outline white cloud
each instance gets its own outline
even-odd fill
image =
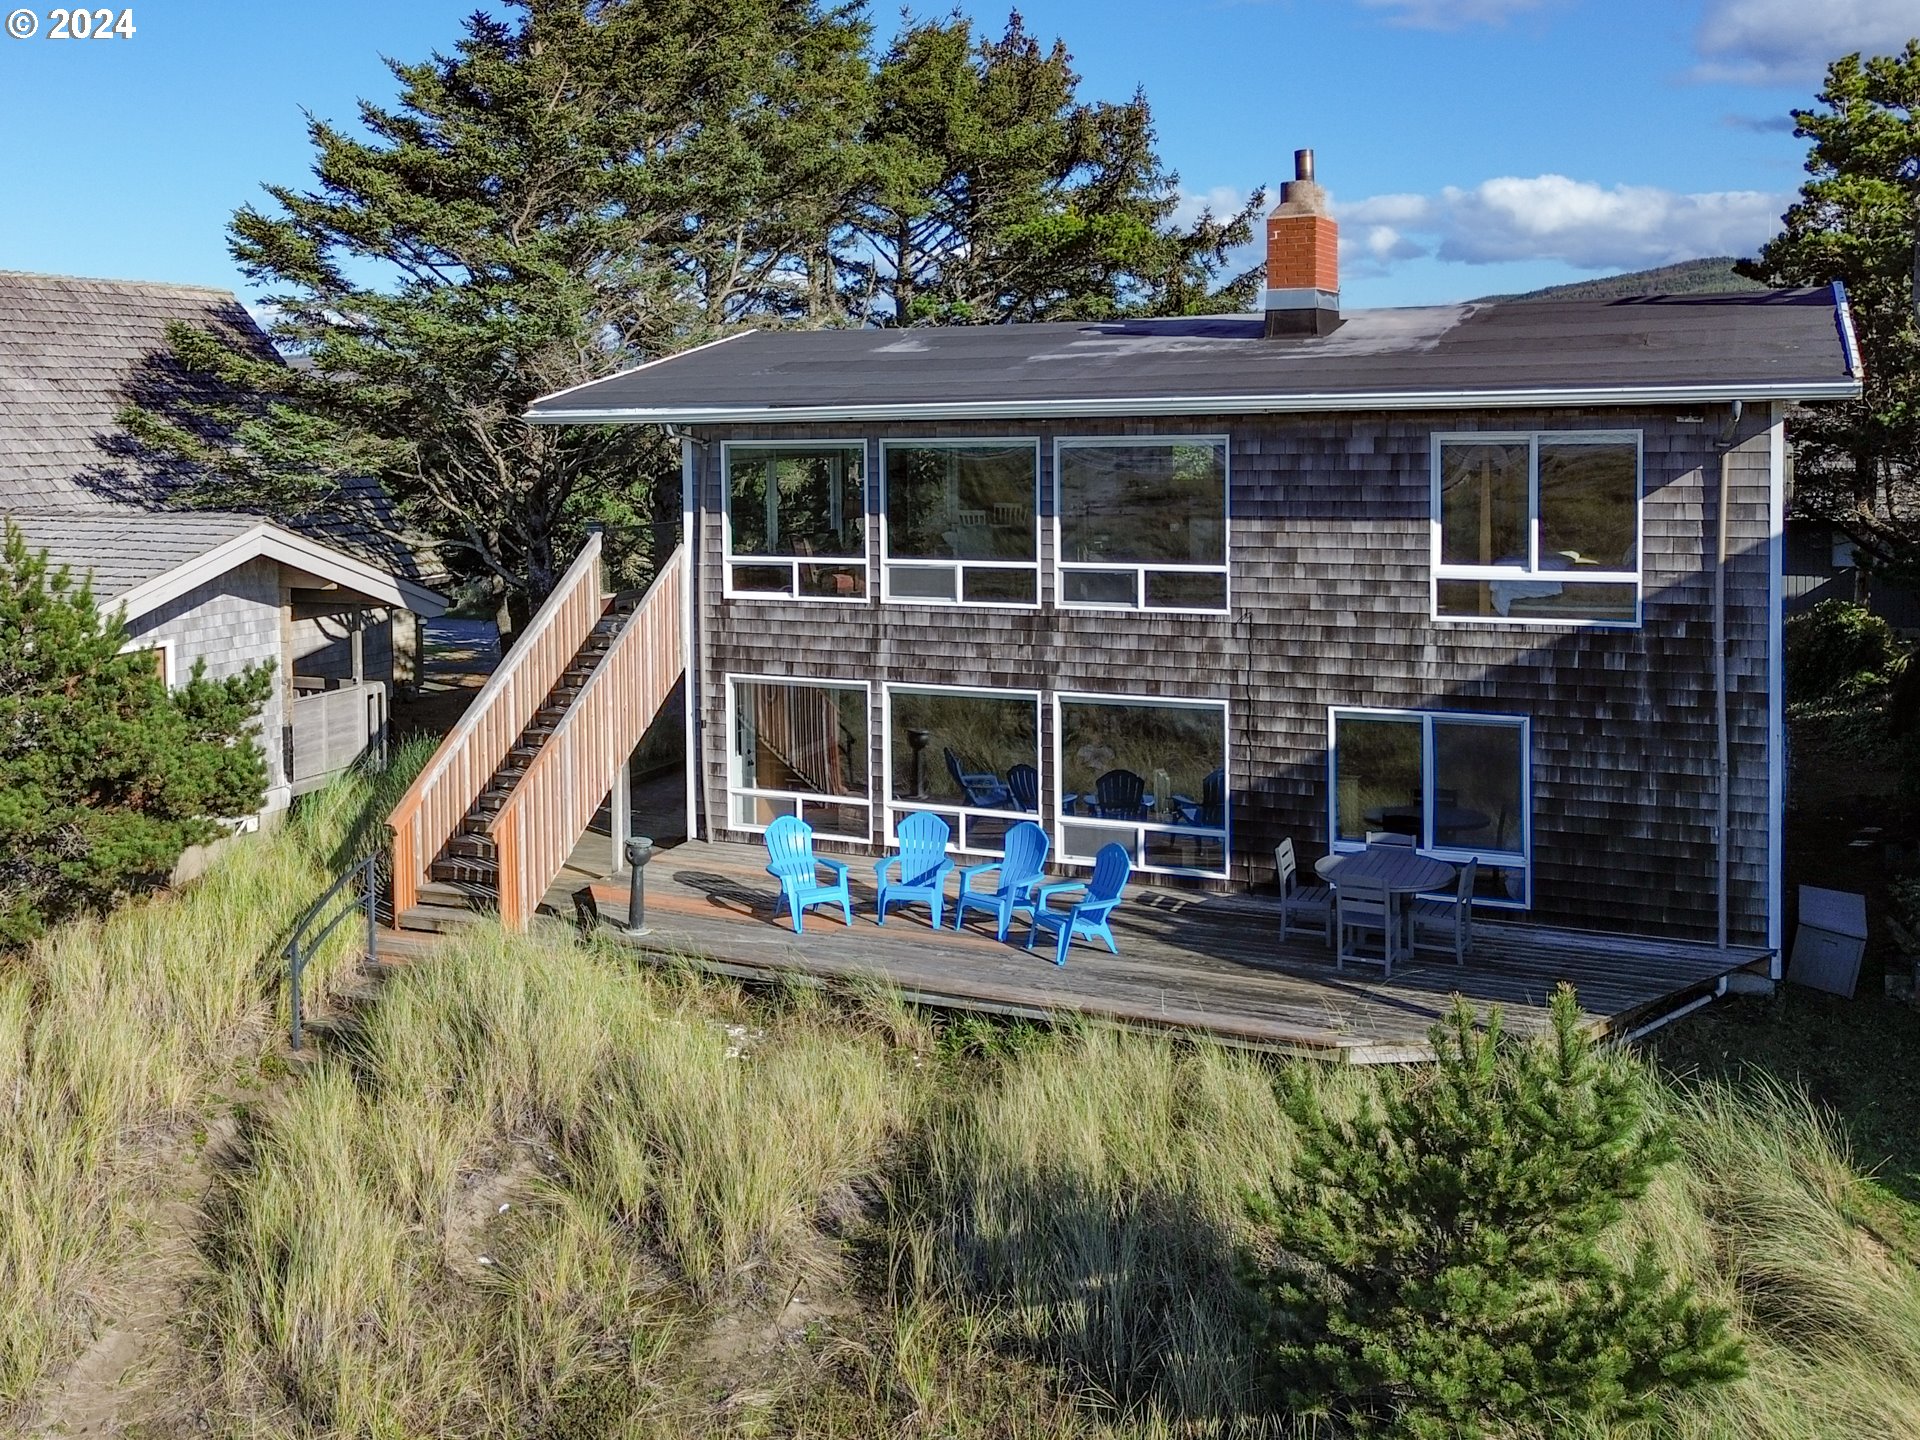
[[[1233,216],[1246,204],[1250,194],[1232,186],[1216,186],[1204,192],[1183,190],[1169,220],[1174,226],[1184,227],[1193,224],[1205,212],[1210,211],[1217,218]]]
[[[1360,275],[1383,273],[1396,260],[1424,256],[1465,264],[1552,260],[1588,270],[1637,268],[1710,255],[1750,253],[1775,231],[1788,196],[1749,191],[1682,193],[1651,186],[1616,185],[1610,188],[1553,174],[1530,177],[1499,177],[1468,188],[1448,187],[1431,196],[1389,194],[1334,206],[1343,227],[1343,262]]]
[[[1415,28],[1449,30],[1476,24],[1499,24],[1516,15],[1540,8],[1545,0],[1360,0],[1364,7],[1387,12],[1391,23]]]
[[[1759,84],[1803,84],[1819,80],[1829,62],[1847,53],[1888,54],[1899,50],[1909,38],[1920,35],[1920,8],[1911,0],[1710,0],[1697,32],[1694,45],[1701,61],[1694,78],[1711,81]]]

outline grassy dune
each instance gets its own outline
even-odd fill
[[[60,931],[0,978],[0,1399],[21,1418],[88,1329],[108,1318],[114,1279],[139,1265],[153,1151],[232,1098],[234,1074],[253,1078],[200,1221],[198,1268],[170,1319],[195,1420],[142,1433],[271,1436],[1255,1437],[1331,1434],[1309,1418],[1272,1414],[1257,1389],[1235,1257],[1248,1242],[1246,1191],[1290,1184],[1294,1151],[1266,1062],[1217,1048],[1078,1027],[1051,1031],[972,1020],[937,1023],[883,992],[762,994],[637,964],[614,948],[476,929],[386,981],[355,1040],[291,1075],[273,1066],[281,927],[354,845],[362,816],[379,808],[365,780],[329,793],[280,834],[237,848],[194,891]],[[1735,1314],[1752,1363],[1746,1380],[1685,1402],[1660,1432],[1682,1438],[1920,1435],[1920,1272],[1854,1165],[1829,1117],[1783,1089],[1660,1082],[1684,1155],[1637,1208],[1630,1225]],[[1327,1069],[1317,1082],[1355,1094],[1368,1076]]]

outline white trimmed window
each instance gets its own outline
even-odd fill
[[[732,597],[780,596],[858,602],[868,594],[865,531],[865,442],[785,442],[724,445],[722,463],[726,478],[727,594]]]
[[[1471,858],[1480,860],[1477,895],[1483,903],[1524,908],[1530,904],[1530,725],[1526,717],[1447,712],[1335,708],[1329,712],[1329,832],[1336,852],[1363,849],[1370,832],[1410,834],[1422,852],[1455,863]]]
[[[1220,612],[1228,609],[1228,441],[1226,437],[1128,437],[1059,440],[1055,452],[1058,591],[1060,605],[1079,608]]]
[[[884,503],[883,596],[886,600],[942,604],[1038,606],[1038,441],[996,440],[884,441],[881,448]]]
[[[1038,821],[1040,696],[1030,691],[891,685],[886,687],[889,837],[904,815],[922,810],[940,815],[950,826],[952,848],[971,853],[1002,854],[1006,830],[1023,819]]]
[[[1440,620],[1630,626],[1639,624],[1642,472],[1642,438],[1639,431],[1440,434],[1434,437],[1432,456],[1432,537],[1433,615]]]
[[[866,683],[728,676],[730,751],[729,800],[731,824],[743,830],[761,831],[778,816],[795,815],[814,827],[816,835],[865,843],[871,840],[870,733],[870,693]]]
[[[1227,708],[1224,702],[1062,693],[1055,700],[1055,765],[1059,858],[1090,863],[1105,844],[1120,842],[1143,872],[1225,876],[1228,864],[1230,804],[1227,747]]]

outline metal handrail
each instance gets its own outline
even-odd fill
[[[366,960],[370,963],[377,958],[378,900],[382,889],[379,870],[385,847],[375,847],[337,876],[322,895],[302,914],[284,951],[287,958],[291,1017],[290,1046],[296,1053],[302,1049],[303,1023],[302,978],[306,964],[344,920],[364,911],[366,927]],[[339,907],[321,924],[329,906],[342,898],[344,888],[354,884],[349,903]]]

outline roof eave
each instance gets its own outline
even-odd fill
[[[796,406],[672,406],[529,409],[523,417],[532,424],[668,424],[789,423],[889,420],[1041,419],[1405,410],[1725,403],[1730,402],[1812,402],[1858,398],[1863,382],[1852,376],[1842,379],[1751,382],[1653,386],[1547,387],[1520,389],[1264,394],[1221,396],[1102,397]]]
[[[124,607],[127,620],[138,618],[253,559],[265,558],[313,573],[377,600],[433,619],[443,614],[450,603],[436,592],[279,526],[263,522],[213,547],[186,562],[114,596],[104,598],[107,604]]]

